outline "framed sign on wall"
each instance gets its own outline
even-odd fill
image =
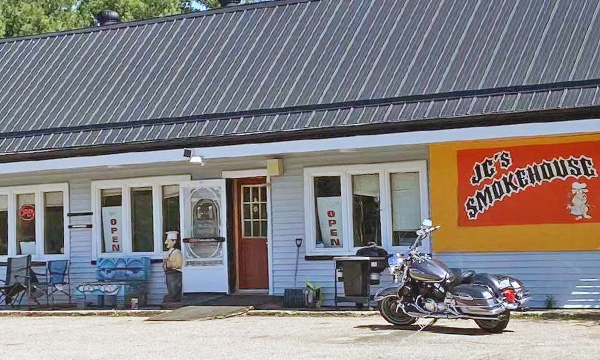
[[[600,162],[600,141],[537,145],[461,150],[457,151],[458,177],[458,197],[459,226],[474,226],[571,223],[584,222],[600,222],[600,210],[592,205],[600,203],[600,181],[598,169]]]

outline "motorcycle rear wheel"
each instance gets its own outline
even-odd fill
[[[388,322],[394,325],[401,326],[405,326],[413,324],[417,319],[406,314],[400,309],[397,310],[397,302],[398,298],[394,297],[387,297],[379,302],[379,310],[382,317]]]
[[[474,320],[479,327],[483,330],[492,333],[501,333],[507,326],[510,320],[510,311],[505,311],[501,316],[501,320]]]

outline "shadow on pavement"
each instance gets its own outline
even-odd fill
[[[455,335],[482,336],[488,335],[492,335],[492,334],[478,328],[456,328],[444,326],[428,326],[421,332],[426,332],[442,334]],[[380,325],[360,325],[355,328],[365,328],[374,331],[391,330],[395,330],[418,331],[419,327],[414,325],[408,326]],[[510,330],[504,330],[504,332],[513,332]]]

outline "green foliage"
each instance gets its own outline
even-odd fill
[[[92,22],[95,15],[101,11],[108,9],[116,11],[120,16],[122,21],[132,21],[177,14],[182,13],[181,0],[82,0],[77,8],[77,13],[84,18],[90,19]]]
[[[86,25],[86,21],[79,16],[73,9],[78,0],[2,0],[0,3],[0,36],[4,36],[9,37],[30,35],[47,32],[60,31],[68,29],[82,27]]]
[[[122,21],[132,21],[176,14],[198,10],[200,4],[208,8],[217,8],[221,7],[219,0],[0,0],[0,37],[11,37],[32,35],[49,32],[53,32],[92,26],[94,25],[94,18],[97,13],[103,10],[113,10],[119,13]],[[247,0],[242,3],[252,2],[251,0]]]
[[[552,295],[547,295],[546,297],[545,304],[545,308],[551,309],[556,307],[556,301]]]

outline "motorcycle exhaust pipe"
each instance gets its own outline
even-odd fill
[[[501,320],[497,317],[487,317],[469,316],[465,315],[459,316],[461,315],[439,314],[426,314],[411,312],[406,312],[406,314],[412,317],[421,318],[425,318],[448,319],[456,319],[489,320]]]

